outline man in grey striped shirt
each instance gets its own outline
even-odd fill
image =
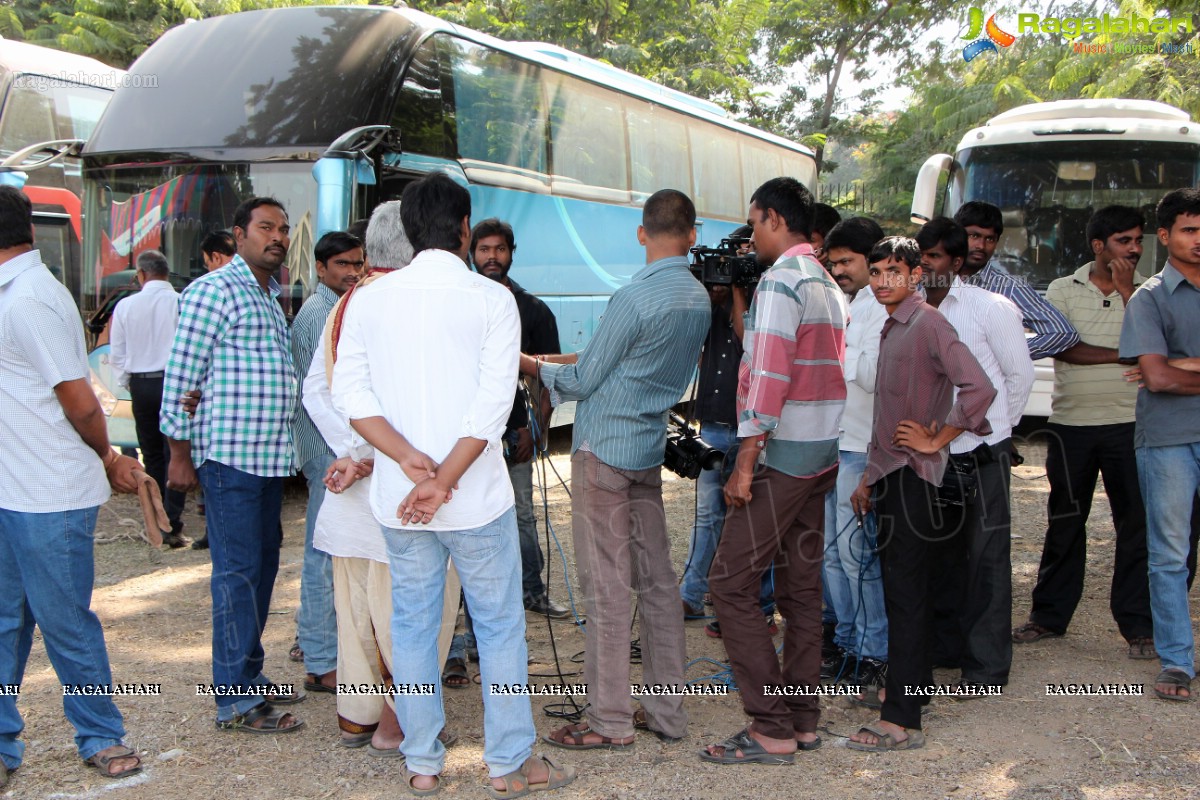
[[[674,190],[661,190],[646,201],[637,235],[646,252],[647,265],[612,296],[601,324],[583,352],[561,356],[520,357],[524,374],[539,374],[554,403],[577,399],[572,458],[573,534],[580,584],[587,610],[585,676],[590,692],[586,721],[555,730],[545,741],[567,749],[627,749],[634,744],[635,721],[629,693],[631,590],[639,592],[644,684],[682,687],[685,647],[676,576],[671,564],[661,486],[668,409],[680,400],[693,373],[712,317],[708,295],[688,269],[687,252],[696,241],[694,204],[686,195]],[[644,719],[636,720],[667,741],[684,736],[687,720],[680,695],[643,697]]]

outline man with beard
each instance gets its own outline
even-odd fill
[[[279,562],[283,477],[294,472],[292,430],[297,394],[288,326],[278,299],[280,287],[274,276],[288,254],[290,228],[284,207],[274,198],[254,197],[239,205],[233,220],[238,253],[226,267],[197,278],[180,297],[180,320],[165,374],[161,426],[171,445],[168,488],[186,492],[201,482],[205,490],[208,539],[212,555],[213,639],[213,690],[217,701],[217,729],[264,734],[294,732],[304,723],[274,705],[298,702],[304,695],[273,685],[262,673],[264,654],[261,641]],[[185,393],[198,389],[203,397],[192,419],[180,403]]]
[[[535,426],[539,436],[550,416],[542,411],[548,407],[548,392],[543,390],[534,407],[536,418],[531,420],[524,385],[518,384],[517,394],[504,434],[506,463],[514,491],[522,560],[523,605],[527,611],[563,620],[571,616],[569,609],[550,600],[541,576],[544,565],[544,556],[539,545],[532,487],[532,460],[534,456]],[[532,355],[548,355],[561,353],[555,316],[546,304],[525,290],[509,277],[516,246],[512,226],[494,217],[480,222],[472,229],[470,247],[473,264],[479,273],[508,287],[512,292],[517,305],[521,326],[521,352]]]

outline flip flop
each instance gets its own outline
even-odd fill
[[[519,769],[498,778],[506,784],[504,790],[499,790],[489,784],[486,789],[489,795],[497,800],[509,800],[526,796],[532,792],[553,790],[564,787],[574,781],[577,776],[573,767],[559,767],[546,756],[536,755],[526,760]],[[548,772],[548,780],[542,783],[529,783],[527,767],[535,758],[546,765]]]
[[[1155,680],[1156,686],[1154,690],[1156,696],[1161,699],[1174,702],[1188,702],[1191,698],[1191,685],[1192,679],[1180,668],[1169,668],[1161,671]],[[1156,687],[1161,684],[1184,689],[1188,691],[1187,695],[1172,694],[1164,693]]]
[[[1063,634],[1051,630],[1034,622],[1028,622],[1012,631],[1011,638],[1013,642],[1019,644],[1036,642],[1042,639],[1051,638],[1061,638]]]
[[[98,769],[102,775],[112,779],[119,779],[142,772],[141,758],[132,748],[122,745],[120,750],[109,755],[96,754],[83,761],[87,766]],[[138,764],[112,774],[108,770],[108,765],[114,760],[131,757],[138,759]],[[4,770],[5,780],[7,777],[7,770]]]
[[[803,742],[798,739],[796,740],[798,752],[810,752],[818,750],[822,747],[823,743],[822,738],[818,735],[812,742]]]
[[[344,748],[353,749],[359,748],[370,743],[373,736],[373,731],[369,731],[356,734],[349,737],[343,736],[339,736],[339,745]]]
[[[920,749],[925,745],[925,738],[922,731],[915,729],[905,729],[908,735],[906,739],[898,741],[893,735],[877,723],[860,726],[859,732],[865,731],[873,734],[878,737],[878,742],[873,745],[852,741],[847,742],[847,748],[867,752],[887,752]]]
[[[328,687],[321,682],[322,674],[321,676],[311,673],[306,673],[304,684],[305,691],[319,693],[326,693],[337,694],[336,687]]]
[[[636,740],[632,739],[628,742],[623,742],[601,735],[601,742],[584,743],[585,734],[593,732],[587,723],[579,723],[575,726],[567,725],[554,731],[548,736],[543,736],[542,740],[550,745],[570,750],[584,750],[599,749],[622,750],[633,748]]]
[[[707,748],[700,750],[699,755],[702,760],[713,763],[726,764],[739,764],[748,763],[768,765],[790,765],[794,763],[794,753],[783,754],[769,753],[749,733],[748,728],[713,746],[724,748],[724,752],[719,756],[710,753]],[[739,750],[742,754],[739,758],[736,754]]]
[[[442,685],[448,688],[457,689],[467,689],[472,683],[468,670],[466,661],[461,658],[447,659],[441,678]],[[460,679],[462,682],[452,682],[452,679]]]

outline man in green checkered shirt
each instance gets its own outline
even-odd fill
[[[197,278],[181,296],[179,324],[165,374],[161,429],[172,442],[168,487],[185,491],[202,484],[207,506],[206,523],[213,564],[213,682],[219,729],[264,732],[292,732],[304,723],[275,706],[300,701],[304,696],[285,687],[274,687],[262,673],[264,655],[261,640],[278,566],[282,532],[280,520],[283,477],[294,472],[292,430],[297,394],[287,323],[278,301],[280,287],[273,276],[287,256],[290,228],[284,208],[273,198],[253,198],[239,205],[232,222],[238,253],[227,267]],[[180,404],[184,393],[198,389],[202,399],[191,419]]]

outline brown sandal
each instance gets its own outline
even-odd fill
[[[142,772],[141,759],[137,752],[127,746],[121,745],[121,749],[114,753],[107,755],[97,753],[85,760],[86,765],[97,769],[108,778],[119,779]],[[117,759],[134,758],[138,763],[133,766],[114,773],[109,771],[109,764]]]
[[[542,736],[543,741],[554,746],[571,750],[609,749],[614,750],[623,750],[633,748],[636,740],[632,736],[627,742],[600,735],[601,741],[588,743],[583,740],[587,733],[596,733],[591,730],[587,722],[574,725],[567,725],[554,731],[548,736]]]
[[[1034,622],[1030,621],[1012,631],[1011,638],[1014,643],[1021,644],[1035,642],[1047,638],[1061,638],[1063,634],[1051,630]]]
[[[564,787],[574,781],[577,776],[573,767],[560,767],[546,757],[538,755],[529,758],[518,770],[500,777],[506,787],[501,790],[489,785],[487,789],[489,795],[497,800],[507,800],[526,796],[532,792],[553,790]],[[548,772],[547,781],[540,783],[530,783],[527,768],[530,762],[538,759],[546,765]]]

